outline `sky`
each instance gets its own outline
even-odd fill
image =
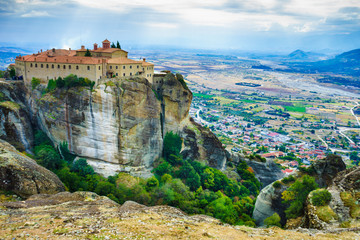
[[[162,48],[215,49],[275,52],[288,52],[298,49],[309,51],[343,51],[360,48],[360,0],[201,0],[97,0],[0,0],[0,42],[2,46],[14,46],[28,48],[66,48],[79,49],[81,44],[91,49],[93,43],[100,43],[106,38],[112,41],[119,41],[124,49],[157,47]]]

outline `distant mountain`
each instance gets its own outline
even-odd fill
[[[325,58],[327,56],[325,55],[320,53],[310,52],[306,52],[302,50],[299,49],[292,52],[288,55],[287,54],[287,59],[292,60],[298,60],[302,61],[306,60],[311,61],[317,61]]]
[[[360,76],[360,49],[357,49],[342,53],[334,57],[335,58],[319,61],[310,61],[312,60],[304,61],[299,61],[289,62],[285,64],[290,68],[285,71],[290,71],[310,73],[319,73],[340,74],[358,77]],[[309,53],[298,50],[293,52],[288,56],[299,57],[306,57]]]
[[[360,49],[356,49],[354,50],[350,50],[352,51],[345,52],[335,57],[335,59],[339,59],[340,61],[342,60],[346,62],[347,61],[359,61],[360,59]]]
[[[308,53],[307,55],[304,51],[298,49],[298,50],[293,51],[293,52],[288,55],[289,58],[295,58],[297,59],[302,58],[300,59],[306,58],[308,57]]]

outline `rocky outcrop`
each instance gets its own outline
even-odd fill
[[[181,135],[184,140],[184,147],[181,153],[185,159],[196,159],[201,160],[210,166],[219,169],[224,170],[226,162],[230,157],[220,141],[209,129],[204,128],[199,124],[195,122],[191,117],[185,125],[182,130]]]
[[[77,192],[73,193],[63,192],[53,195],[35,195],[25,201],[6,203],[1,204],[0,235],[2,239],[27,239],[31,238],[42,239],[111,239],[115,238],[124,239],[140,239],[144,238],[153,239],[328,239],[356,239],[360,237],[357,232],[344,231],[340,233],[325,233],[321,231],[301,229],[297,230],[284,230],[276,227],[267,229],[242,226],[233,226],[222,223],[218,220],[208,216],[200,215],[189,216],[176,208],[168,206],[157,206],[149,207],[133,202],[125,202],[122,206],[105,197],[101,197],[94,193],[88,192]]]
[[[11,191],[20,196],[26,198],[34,194],[45,193],[51,194],[66,190],[65,187],[56,175],[50,171],[40,166],[32,159],[20,153],[11,145],[4,141],[0,140],[0,189],[4,190]]]
[[[246,163],[250,167],[254,170],[255,177],[262,183],[262,188],[266,187],[267,186],[273,182],[277,180],[282,179],[285,175],[281,170],[281,169],[278,164],[271,160],[268,160],[264,163],[245,159]]]
[[[321,187],[330,185],[337,174],[337,173],[346,169],[346,166],[344,162],[340,156],[332,154],[331,154],[326,157],[326,158],[318,160],[316,162],[313,166],[314,169],[316,174],[315,176],[317,180],[318,183]]]
[[[30,151],[31,146],[33,141],[33,135],[31,123],[28,111],[24,104],[24,90],[23,85],[19,82],[10,83],[8,82],[0,81],[0,138],[8,142],[13,145],[17,148],[22,151]]]
[[[264,226],[264,220],[269,217],[273,215],[275,212],[278,213],[281,218],[281,224],[285,225],[285,211],[286,205],[282,203],[282,193],[288,188],[284,185],[281,185],[280,188],[276,188],[271,184],[261,190],[260,194],[257,197],[255,204],[253,215],[252,217],[254,218],[257,225],[260,226]]]
[[[279,188],[275,189],[271,184],[264,188],[263,188],[257,198],[253,214],[253,217],[258,225],[262,227],[264,219],[270,216],[275,212],[277,212],[281,218],[283,226],[285,222],[286,217],[284,212],[287,206],[282,203],[282,193],[291,185],[286,185],[282,184]],[[326,187],[332,184],[333,180],[335,182],[341,180],[334,180],[335,177],[342,175],[338,173],[346,168],[345,164],[339,156],[335,155],[329,155],[323,159],[318,161],[309,168],[310,174],[314,177],[316,182],[322,187]],[[310,222],[303,220],[301,224],[304,226],[311,226],[303,221]],[[308,208],[309,212],[313,212],[311,206]],[[314,219],[315,217],[309,215],[308,219]],[[334,193],[334,196],[340,196],[339,193]],[[298,175],[295,175],[295,177],[301,177],[302,173]],[[345,184],[348,180],[343,180]],[[334,188],[332,185],[328,188]],[[341,205],[339,202],[335,205]],[[316,226],[315,222],[312,226]],[[332,199],[338,199],[333,197]],[[350,174],[349,176],[354,176]],[[353,186],[357,186],[356,184]]]

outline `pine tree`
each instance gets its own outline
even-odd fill
[[[117,42],[117,46],[116,47],[120,49],[121,49],[121,46],[118,40]]]
[[[88,48],[85,54],[86,57],[91,57],[92,56]]]
[[[111,45],[111,48],[116,48],[115,44],[113,42]]]

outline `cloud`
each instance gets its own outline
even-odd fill
[[[48,17],[50,16],[48,12],[44,11],[37,11],[33,10],[27,13],[22,14],[21,17],[27,18],[36,17]]]

